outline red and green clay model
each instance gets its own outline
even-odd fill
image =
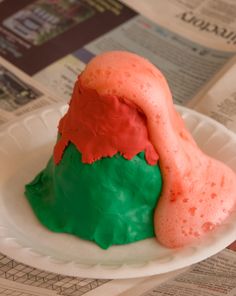
[[[193,243],[205,236],[225,220],[236,207],[236,174],[222,163],[205,155],[198,147],[184,125],[183,121],[174,108],[170,91],[165,79],[159,70],[145,59],[129,52],[115,51],[102,54],[92,59],[85,69],[79,76],[74,88],[68,112],[60,121],[58,131],[58,139],[54,149],[54,153],[45,169],[37,175],[31,183],[26,185],[26,196],[39,220],[52,231],[71,233],[81,238],[96,242],[100,246],[105,249],[112,245],[126,244],[155,236],[162,245],[172,248],[182,247]]]

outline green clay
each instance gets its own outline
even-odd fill
[[[153,219],[154,210],[162,188],[162,180],[160,170],[158,166],[151,166],[146,162],[143,151],[130,160],[124,159],[121,155],[117,154],[111,158],[104,158],[91,164],[85,164],[81,162],[81,154],[73,144],[69,144],[64,153],[63,158],[59,165],[55,165],[51,157],[46,168],[40,173],[36,177],[32,182],[26,185],[26,196],[39,220],[49,229],[55,232],[61,232],[70,233],[84,239],[96,242],[99,246],[105,249],[112,245],[125,244],[133,242],[154,236]]]

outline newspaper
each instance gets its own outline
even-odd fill
[[[3,56],[29,74],[55,94],[60,99],[69,100],[76,77],[83,69],[86,63],[95,55],[107,50],[122,49],[135,52],[147,58],[156,65],[165,75],[172,91],[175,103],[187,105],[215,75],[234,57],[236,37],[234,30],[235,24],[235,3],[231,0],[197,0],[190,2],[181,0],[155,1],[151,0],[147,1],[128,0],[123,1],[146,15],[154,21],[135,13],[117,1],[99,0],[83,1],[85,7],[74,7],[82,14],[80,20],[75,19],[72,24],[63,24],[61,31],[55,31],[54,25],[50,24],[50,33],[45,36],[44,27],[40,31],[30,30],[22,20],[24,16],[28,20],[35,19],[35,23],[41,21],[39,15],[42,11],[49,17],[43,0],[39,0],[27,5],[19,4],[19,10],[10,14],[2,13],[2,26],[0,26],[0,37],[3,41],[2,50]],[[67,16],[72,4],[68,5],[67,9],[58,17],[61,1],[57,1],[52,16],[57,18],[57,25],[61,24],[63,17]],[[89,28],[102,19],[106,25],[102,32],[96,29],[92,35]],[[78,37],[78,42],[74,46],[75,34],[80,34],[81,30],[86,30],[86,40]],[[28,50],[22,49],[22,42],[29,42]],[[10,39],[12,33],[17,34],[17,41]],[[19,17],[24,34],[18,29]],[[18,55],[12,53],[13,43],[16,48]],[[43,47],[43,59],[37,58],[41,53]],[[113,18],[117,21],[107,22]],[[101,12],[102,6],[105,11]]]
[[[57,99],[52,95],[50,95],[50,92],[27,75],[2,58],[0,56],[0,124],[7,122],[14,119],[18,116],[26,113],[35,109],[57,102]]]
[[[146,1],[126,0],[124,2],[134,9],[138,9],[141,13],[150,19],[169,29],[170,30],[198,43],[222,50],[235,51],[236,35],[235,27],[236,23],[236,13],[235,6],[236,4],[234,0],[196,0],[192,1],[184,0],[172,0],[160,1],[150,0]]]
[[[189,107],[193,108],[198,111],[207,115],[218,121],[236,133],[236,86],[235,82],[236,72],[236,59],[232,59],[230,63],[225,66],[223,75],[217,75],[219,78],[215,77],[214,82],[212,81],[204,87],[202,91],[189,103]]]
[[[51,295],[74,296],[79,296],[84,295],[89,296],[118,295],[124,291],[144,281],[144,278],[125,280],[114,280],[94,279],[65,276],[34,268],[16,261],[0,253],[0,295],[3,296],[7,295],[12,296],[47,296]]]
[[[143,16],[137,15],[114,29],[92,41],[86,45],[64,57],[58,62],[52,64],[35,74],[35,78],[44,84],[49,88],[53,88],[58,84],[58,95],[66,99],[70,94],[72,86],[77,74],[77,69],[82,69],[89,59],[103,51],[116,49],[127,50],[138,53],[147,58],[160,68],[165,75],[171,88],[175,102],[181,104],[185,104],[195,96],[201,89],[235,54],[234,36],[235,36],[233,24],[225,21],[226,17],[226,13],[234,4],[230,4],[228,0],[223,2],[227,4],[221,12],[225,16],[219,19],[217,14],[214,18],[217,6],[211,1],[191,1],[192,5],[187,1],[127,1],[122,2],[129,3],[132,7],[146,13],[148,17],[152,16],[153,23],[150,19]],[[57,71],[64,74],[56,77],[51,74]],[[192,13],[196,14],[196,18],[190,18]],[[203,29],[197,27],[202,24]],[[215,25],[216,20],[219,25]],[[186,13],[190,10],[191,14]]]
[[[164,277],[158,279],[156,278],[151,278],[145,282],[141,283],[135,287],[128,290],[120,294],[120,296],[167,296],[165,295],[174,296],[220,296],[224,295],[229,296],[236,296],[236,256],[235,251],[226,249],[221,252],[186,269],[177,275],[172,275],[172,277],[168,279]]]
[[[147,58],[165,74],[172,90],[175,103],[189,106],[217,120],[236,133],[236,88],[234,80],[236,76],[236,4],[234,0],[157,0],[123,0],[122,3],[115,0],[86,0],[76,1],[62,0],[54,1],[53,9],[47,9],[50,1],[42,0],[24,0],[18,1],[0,0],[0,125],[11,121],[19,116],[37,108],[61,101],[67,102],[70,98],[75,79],[92,57],[104,51],[120,49],[135,52]],[[236,254],[228,249],[218,254],[186,269],[146,278],[123,280],[86,279],[55,274],[28,266],[0,254],[0,295],[19,295],[23,296],[50,295],[94,296],[107,295],[140,295],[144,296],[169,295],[199,295],[203,296],[236,295]],[[230,249],[236,248],[234,243]]]
[[[52,90],[57,85],[61,85],[57,90],[57,94],[65,99],[70,95],[71,89],[79,69],[83,69],[84,65],[94,56],[104,51],[113,50],[128,50],[142,55],[147,58],[161,70],[165,75],[172,91],[175,102],[180,104],[184,104],[194,96],[212,76],[216,74],[233,56],[234,52],[215,49],[197,43],[169,30],[162,26],[154,23],[142,16],[138,15],[121,25],[89,43],[76,51],[40,71],[34,75],[35,79],[42,83]],[[58,71],[56,76],[51,74]]]

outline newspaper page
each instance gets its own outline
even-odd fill
[[[209,116],[218,121],[236,133],[236,86],[235,82],[236,72],[236,59],[234,59],[227,67],[226,71],[219,78],[219,79],[204,88],[202,92],[200,92],[190,105],[194,109]]]
[[[66,55],[101,35],[121,24],[136,14],[135,12],[116,0],[85,0],[81,1],[69,0],[59,0],[55,1],[41,0],[33,0],[9,1],[5,0],[0,2],[0,55],[28,74],[32,75],[58,59]]]
[[[121,294],[120,296],[197,296],[220,296],[224,295],[229,296],[236,296],[236,252],[232,250],[226,249],[216,255],[191,266],[172,278],[167,280],[164,277],[160,282],[158,279],[152,278]]]
[[[26,113],[33,110],[50,104],[57,101],[49,92],[27,75],[0,57],[0,125],[10,120],[14,119],[18,116]]]
[[[195,0],[191,1],[185,0],[167,0],[163,1],[149,0],[145,1],[127,0],[120,0],[140,12],[147,17],[170,30],[198,43],[220,50],[226,51],[235,51],[236,39],[236,2],[233,0]]]
[[[191,2],[182,0],[152,1],[154,0],[142,1],[127,0],[122,2],[130,5],[135,9],[151,17],[155,22],[139,15],[116,0],[90,0],[78,1],[58,0],[55,6],[45,0],[29,1],[21,1],[16,5],[8,7],[9,1],[3,0],[0,4],[0,50],[3,57],[7,59],[42,83],[49,89],[53,90],[59,98],[66,100],[70,98],[74,82],[77,76],[83,69],[85,65],[94,55],[107,50],[123,49],[135,52],[147,58],[162,70],[170,85],[176,103],[186,105],[201,89],[232,57],[235,53],[235,20],[234,16],[236,3],[231,0],[196,0]],[[38,28],[37,24],[43,23],[44,25]],[[70,15],[71,22],[67,21]]]
[[[31,267],[14,260],[0,253],[0,296],[54,296],[58,295],[65,296],[80,296],[84,295],[89,296],[105,296],[103,295],[115,296],[141,283],[146,280],[146,278],[142,278],[122,280],[116,280],[94,279],[76,277],[66,276]]]
[[[57,90],[59,96],[63,96],[66,100],[71,92],[73,84],[80,69],[82,70],[86,63],[94,56],[102,52],[110,50],[126,50],[134,52],[147,58],[159,68],[165,75],[168,81],[176,103],[183,104],[189,99],[193,97],[210,78],[231,58],[234,53],[211,49],[205,46],[198,44],[168,30],[150,21],[142,16],[136,16],[124,24],[91,42],[80,49],[67,56],[38,73],[34,77],[39,81],[50,89],[55,88],[56,85],[60,86]],[[56,73],[56,76],[51,74]]]
[[[67,100],[70,95],[73,84],[79,72],[82,71],[85,65],[93,56],[105,51],[112,50],[127,50],[141,55],[147,58],[159,68],[165,75],[172,91],[175,103],[186,105],[201,89],[235,54],[236,45],[234,43],[233,35],[235,24],[232,17],[232,22],[227,23],[223,17],[219,19],[214,13],[216,8],[211,1],[191,1],[192,5],[187,1],[137,1],[127,0],[122,2],[131,5],[131,7],[148,16],[152,16],[152,21],[141,15],[134,16],[129,20],[112,30],[92,41],[52,64],[37,73],[34,77],[51,89],[58,85],[57,94]],[[219,35],[201,30],[194,25],[190,23],[190,16],[183,14],[190,10],[200,18],[204,19],[206,24],[211,22],[220,26],[217,32],[224,27],[232,39],[226,39]],[[233,3],[229,8],[236,7],[236,3]],[[226,7],[230,1],[224,0]],[[214,26],[208,29],[214,30]],[[58,73],[53,76],[52,73]]]

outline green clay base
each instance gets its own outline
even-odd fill
[[[112,245],[126,244],[154,236],[153,221],[153,215],[156,204],[162,188],[162,180],[160,170],[158,166],[152,166],[148,165],[142,152],[137,155],[131,160],[124,159],[121,155],[117,154],[111,158],[104,158],[91,164],[85,164],[81,162],[81,154],[73,144],[69,144],[64,153],[63,158],[59,165],[55,165],[51,157],[46,167],[31,183],[27,184],[25,194],[39,220],[49,229],[55,232],[63,232],[73,234],[84,239],[96,242],[101,248],[106,249]]]

